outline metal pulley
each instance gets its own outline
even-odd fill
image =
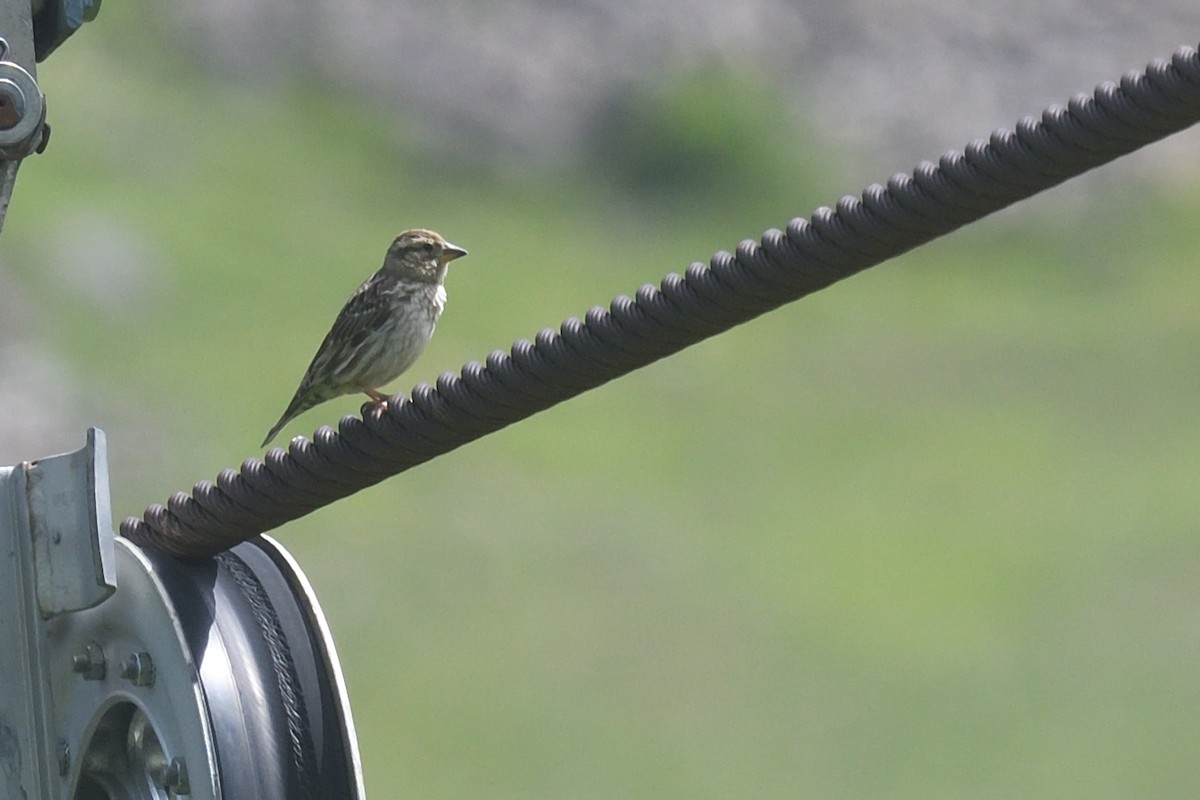
[[[205,561],[185,562],[145,551],[111,533],[104,434],[93,429],[84,450],[0,470],[0,687],[0,797],[149,800],[161,798],[291,800],[331,798],[361,799],[364,795],[356,739],[336,653],[317,600],[297,565],[279,544],[263,536]]]

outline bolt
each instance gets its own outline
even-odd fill
[[[65,776],[70,772],[71,756],[71,752],[69,744],[65,738],[59,738],[57,744],[57,755],[58,769],[60,776]]]
[[[41,154],[45,151],[49,141],[51,131],[51,127],[48,123],[44,123],[42,127],[42,132],[40,140],[35,150],[35,154]]]
[[[190,788],[185,759],[177,756],[173,758],[163,774],[164,789],[177,795],[190,795]]]
[[[120,666],[120,676],[139,687],[148,687],[153,685],[155,681],[155,669],[150,654],[144,651],[130,655]]]
[[[102,646],[97,642],[91,642],[86,647],[84,652],[73,655],[71,661],[72,671],[80,675],[86,680],[103,680],[106,675],[106,661]]]

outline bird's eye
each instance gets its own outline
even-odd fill
[[[431,242],[425,242],[421,245],[421,249],[426,253],[432,253],[435,248],[434,244]]]

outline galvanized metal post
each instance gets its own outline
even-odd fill
[[[115,592],[116,584],[104,434],[97,429],[89,430],[87,446],[77,452],[0,469],[0,610],[0,732],[0,797],[51,797],[64,761],[70,754],[63,752],[54,720],[51,674],[52,646],[46,626],[53,617],[94,607]]]

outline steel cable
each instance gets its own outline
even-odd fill
[[[1144,71],[1127,73],[1118,84],[1109,82],[1017,124],[941,157],[938,163],[923,162],[909,175],[899,174],[831,207],[764,233],[759,242],[744,240],[733,253],[717,252],[706,265],[694,262],[682,275],[668,274],[658,286],[645,285],[631,298],[624,296],[561,324],[488,356],[485,364],[470,361],[458,374],[444,373],[435,386],[417,385],[409,396],[397,395],[384,407],[366,404],[361,417],[343,417],[338,431],[322,426],[310,440],[296,436],[285,451],[277,448],[204,482],[121,523],[121,534],[140,545],[185,558],[207,558],[241,542],[764,313],[822,288],[1200,121],[1200,56],[1191,47],[1178,50],[1170,61],[1154,60]]]

